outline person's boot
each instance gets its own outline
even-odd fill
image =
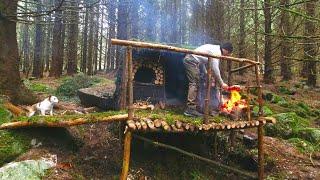
[[[188,107],[184,112],[184,115],[192,117],[198,117],[204,115],[196,110],[196,109]]]

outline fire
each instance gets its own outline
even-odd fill
[[[230,93],[230,98],[226,99],[223,99],[222,102],[221,111],[223,112],[230,113],[236,109],[237,108],[243,109],[243,108],[247,107],[247,103],[246,100],[242,99],[241,100],[240,89],[239,87],[231,87],[227,90],[229,90],[231,94]]]

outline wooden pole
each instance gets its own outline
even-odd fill
[[[251,99],[250,94],[250,88],[247,88],[247,104],[248,102],[247,111],[247,115],[248,121],[251,121],[251,110],[250,103]]]
[[[258,129],[258,176],[259,180],[263,180],[264,176],[264,156],[263,139],[264,134],[263,129],[263,124],[259,124]],[[259,69],[258,65],[255,65],[256,82],[258,87],[258,96],[259,110],[258,114],[260,118],[263,114],[262,108],[263,106],[262,94],[262,90],[259,75]]]
[[[224,60],[230,60],[238,62],[254,64],[260,64],[260,63],[255,61],[243,58],[238,58],[227,56],[222,56],[212,55],[207,53],[199,52],[192,50],[170,46],[159,44],[148,43],[135,41],[122,40],[116,39],[111,39],[112,44],[116,45],[129,46],[135,47],[146,48],[159,49],[172,51],[190,54],[193,54],[207,57],[216,58]]]
[[[127,84],[128,92],[128,120],[132,120],[134,115],[133,102],[133,75],[132,71],[133,67],[132,56],[132,48],[133,47],[129,46],[127,48],[127,61],[128,67],[128,86]]]
[[[212,69],[212,58],[209,57],[208,59],[207,70],[207,84],[206,82],[207,87],[206,94],[204,110],[204,117],[203,122],[204,124],[208,124],[209,122],[208,115],[209,117],[209,111],[210,101],[211,85]]]
[[[256,64],[251,64],[244,66],[230,70],[231,73],[233,73],[246,69],[254,66]]]
[[[129,169],[130,155],[131,147],[132,133],[129,131],[127,131],[125,135],[124,144],[124,150],[123,161],[122,170],[120,178],[120,180],[127,180],[128,173]]]

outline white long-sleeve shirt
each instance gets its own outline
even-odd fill
[[[219,45],[205,44],[195,49],[195,51],[200,52],[207,53],[213,55],[221,56],[221,49]],[[212,63],[212,70],[215,78],[218,84],[219,83],[221,85],[224,83],[221,77],[219,66],[219,62],[220,60],[216,58],[213,58]],[[208,62],[208,57],[201,56],[197,55],[192,55],[199,63],[200,65],[207,64]]]

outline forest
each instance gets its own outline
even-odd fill
[[[320,0],[110,0],[0,0],[0,179],[169,179],[252,179],[318,179],[320,170],[320,52]],[[181,66],[185,55],[180,51],[172,52],[158,49],[148,50],[133,47],[133,56],[129,48],[115,43],[115,39],[184,49],[186,53],[204,44],[221,45],[229,41],[234,46],[231,56],[239,61],[220,59],[220,70],[222,78],[229,86],[238,85],[249,88],[239,94],[248,102],[247,117],[257,119],[257,125],[247,126],[240,117],[238,128],[234,120],[215,118],[210,120],[210,127],[199,118],[194,119],[183,116],[181,107],[176,108],[176,100],[185,95]],[[139,68],[151,68],[155,73],[155,88],[151,90],[156,101],[138,101],[136,96],[148,96],[148,91],[143,91],[142,86],[135,83],[139,77],[135,77]],[[28,112],[48,96],[60,99],[53,107],[53,116],[36,115],[28,118]],[[129,129],[138,131],[132,134],[130,167],[126,176],[119,176],[124,169],[126,141],[128,137],[123,134]],[[198,159],[161,146],[157,142],[170,144],[202,156],[209,161]],[[264,133],[263,148],[263,178],[261,174],[260,132]],[[259,125],[262,116],[277,119],[268,124]],[[28,162],[31,169],[40,166],[36,171],[24,169],[18,162]],[[144,65],[144,58],[164,62]],[[161,127],[166,131],[179,133],[158,132],[152,130]],[[136,108],[134,117],[130,117],[131,108]],[[254,65],[246,65],[244,60],[252,61]],[[142,74],[140,78],[144,81],[147,75]],[[198,130],[189,132],[192,126]],[[132,121],[140,117],[139,123]],[[133,64],[128,63],[131,56]],[[211,128],[216,124],[218,130]],[[162,97],[167,98],[166,102],[162,101]],[[10,163],[17,163],[11,168]],[[160,124],[155,128],[158,119]],[[256,82],[258,86],[252,87]],[[34,125],[41,127],[28,127]]]

